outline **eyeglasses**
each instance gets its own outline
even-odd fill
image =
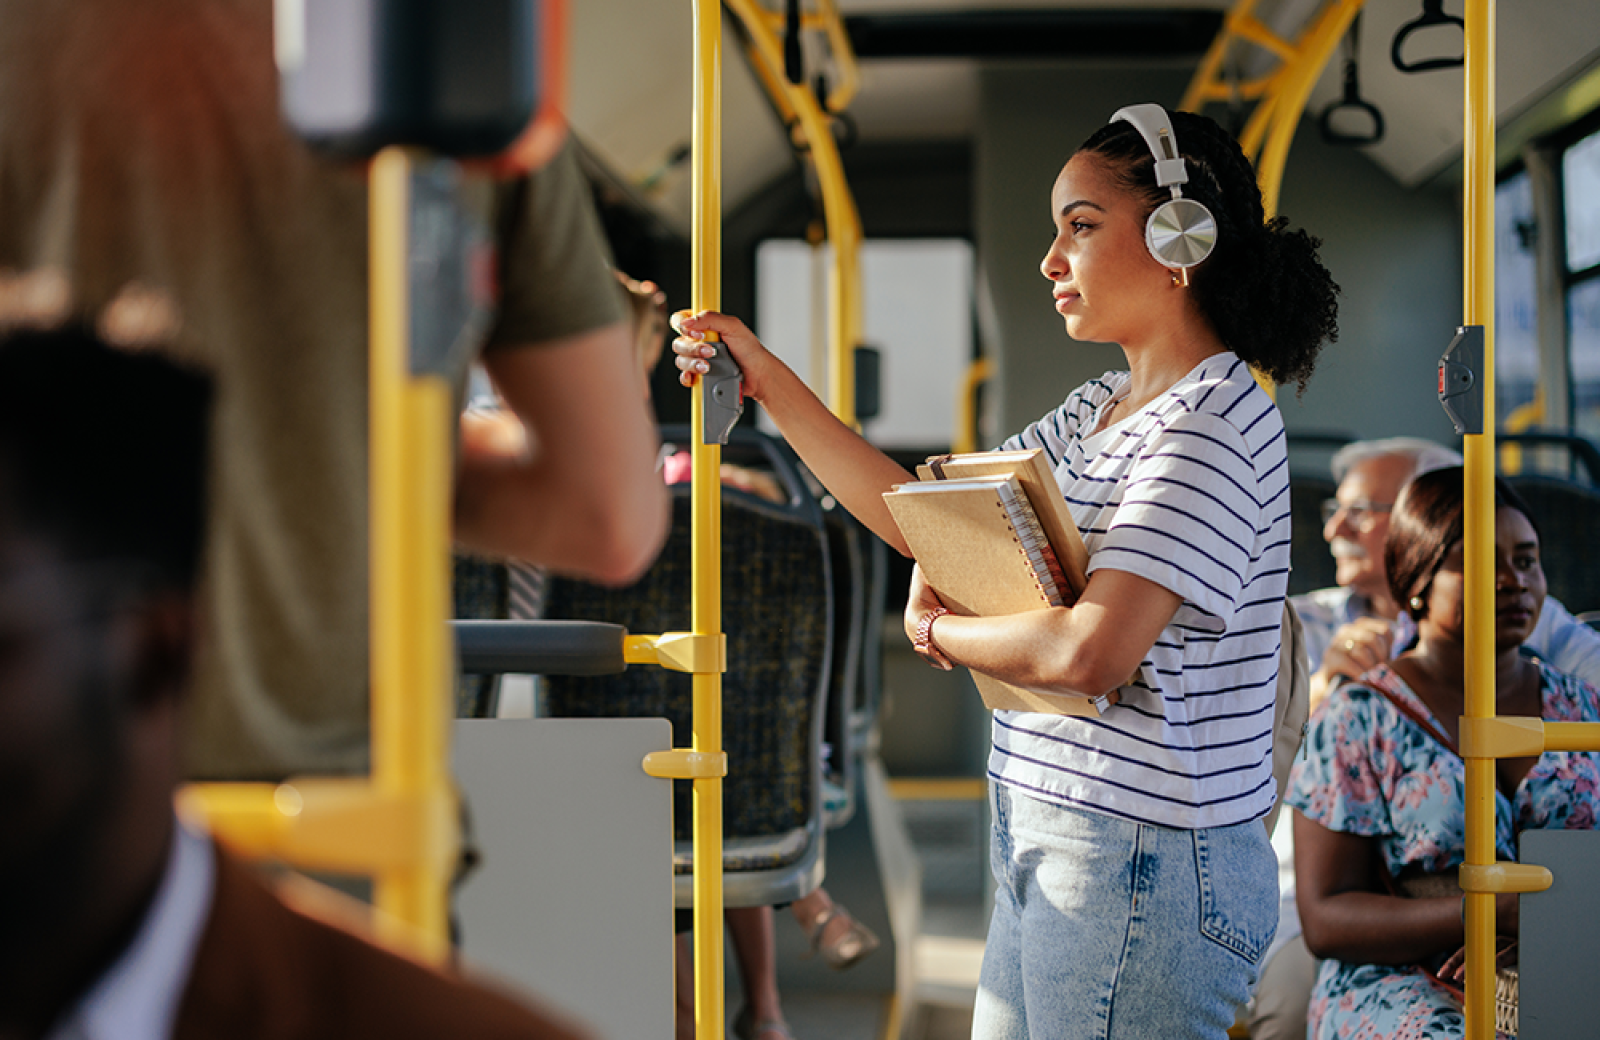
[[[1323,501],[1321,508],[1321,514],[1324,526],[1331,522],[1342,510],[1352,525],[1364,528],[1375,514],[1385,514],[1392,511],[1393,503],[1375,503],[1368,501],[1359,500],[1348,503],[1342,503],[1336,499],[1331,498]]]

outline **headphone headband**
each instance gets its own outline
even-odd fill
[[[1182,193],[1175,187],[1188,182],[1186,166],[1177,147],[1169,116],[1161,106],[1153,103],[1144,103],[1121,108],[1111,116],[1110,122],[1125,121],[1131,124],[1145,140],[1154,158],[1157,184],[1162,187],[1173,187],[1175,197]]]
[[[1182,285],[1188,285],[1188,269],[1204,261],[1214,248],[1217,232],[1216,219],[1202,203],[1184,197],[1180,186],[1188,181],[1186,164],[1177,146],[1169,115],[1160,105],[1146,103],[1120,108],[1109,122],[1126,121],[1138,131],[1153,155],[1157,186],[1170,189],[1172,198],[1156,207],[1147,220],[1145,236],[1147,247],[1157,261],[1175,271]]]

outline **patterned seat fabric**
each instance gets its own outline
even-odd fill
[[[729,773],[724,782],[724,825],[732,856],[734,839],[771,837],[806,828],[813,818],[823,692],[830,667],[832,609],[826,546],[819,526],[786,508],[725,488],[723,498],[723,627],[727,640],[727,670],[723,677],[723,745],[729,757]],[[623,625],[630,633],[653,634],[690,630],[690,556],[688,488],[674,488],[674,524],[665,549],[645,577],[631,587],[611,589],[572,580],[552,579],[548,594],[547,617],[607,621]],[[565,717],[659,716],[670,719],[676,746],[687,746],[691,738],[691,676],[654,666],[633,666],[620,676],[547,678],[545,713]],[[791,842],[769,854],[740,855],[744,869],[779,867],[801,856],[806,846]],[[675,829],[680,841],[690,834],[690,784],[675,782]]]

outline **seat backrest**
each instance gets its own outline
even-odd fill
[[[1526,474],[1506,478],[1512,487],[1525,499],[1542,534],[1541,556],[1550,594],[1574,613],[1600,608],[1600,540],[1595,537],[1594,519],[1600,515],[1600,488],[1550,476]]]
[[[833,590],[833,649],[823,735],[826,749],[823,775],[832,789],[825,807],[825,821],[829,828],[841,827],[853,817],[857,758],[852,722],[861,678],[861,666],[865,640],[865,566],[858,524],[841,506],[824,511],[824,524],[828,539]]]
[[[1498,452],[1497,467],[1507,476],[1542,474],[1592,485],[1600,483],[1600,448],[1583,435],[1564,431],[1531,429],[1513,432],[1500,432],[1495,435]]]
[[[727,668],[722,681],[723,745],[730,763],[724,786],[725,838],[768,837],[820,825],[820,748],[832,663],[834,614],[829,548],[815,500],[804,492],[779,505],[725,486],[722,497],[723,627],[727,641]],[[660,557],[640,581],[626,588],[608,588],[572,580],[552,579],[547,596],[547,616],[613,622],[637,634],[690,630],[690,497],[687,485],[673,487],[673,526]],[[690,744],[692,677],[657,667],[636,665],[620,675],[592,677],[547,677],[544,710],[552,716],[661,716],[671,720],[676,746]],[[675,800],[676,831],[681,838],[689,835],[689,784],[678,782]]]
[[[889,548],[883,540],[863,527],[859,529],[864,561],[864,613],[863,628],[865,639],[862,652],[856,704],[852,716],[852,727],[857,748],[864,752],[874,750],[877,723],[883,695],[883,629],[888,597],[889,571]]]
[[[1296,474],[1290,477],[1291,541],[1291,570],[1288,589],[1289,595],[1298,595],[1336,584],[1336,563],[1323,536],[1322,503],[1335,495],[1338,486],[1330,477]]]

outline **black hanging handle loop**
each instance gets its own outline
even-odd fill
[[[786,7],[784,49],[785,73],[790,84],[799,85],[805,83],[801,35],[801,17],[800,0],[787,0]]]
[[[1321,113],[1319,123],[1322,138],[1329,144],[1344,146],[1360,146],[1374,144],[1383,138],[1385,131],[1384,117],[1377,107],[1360,96],[1356,61],[1352,59],[1344,64],[1344,91],[1342,99],[1328,105]],[[1372,128],[1365,134],[1340,131],[1334,125],[1334,116],[1344,110],[1355,110],[1370,117]]]
[[[1418,30],[1439,26],[1455,25],[1465,33],[1464,21],[1461,17],[1445,14],[1442,9],[1443,0],[1422,0],[1422,13],[1416,19],[1403,25],[1397,32],[1392,43],[1391,58],[1395,68],[1403,73],[1415,73],[1463,66],[1465,57],[1438,57],[1407,63],[1401,55],[1406,39]]]

